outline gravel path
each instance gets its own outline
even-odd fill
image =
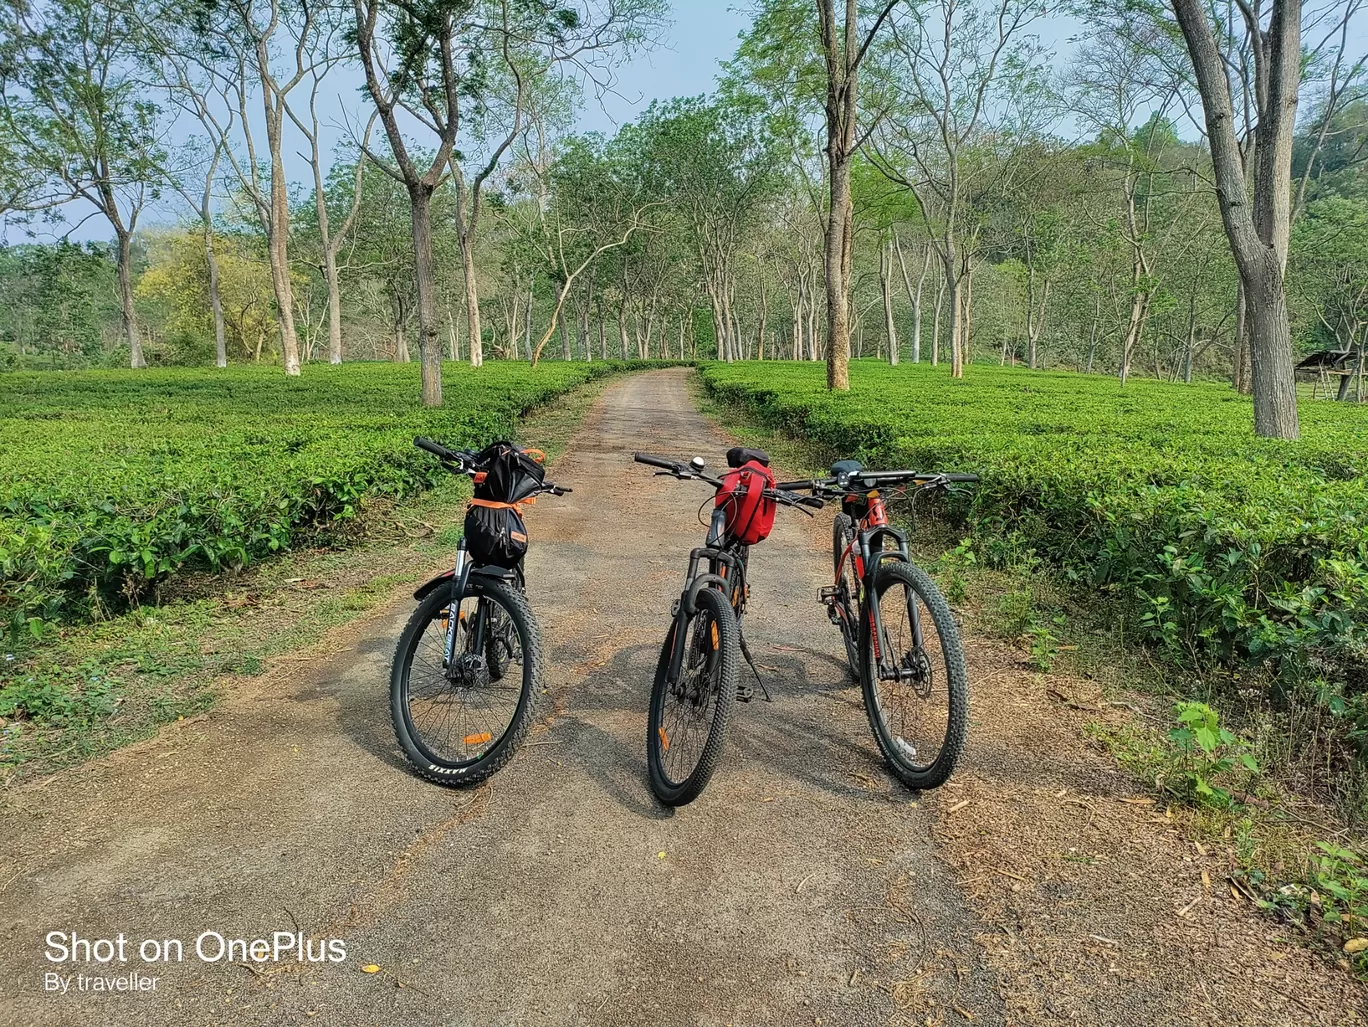
[[[774,535],[752,554],[753,599],[746,632],[775,702],[739,705],[723,766],[699,802],[672,813],[653,802],[644,778],[644,724],[651,672],[688,551],[704,535],[694,512],[709,496],[700,485],[656,478],[629,459],[634,449],[705,458],[716,468],[728,443],[692,406],[684,370],[630,376],[606,390],[553,474],[575,494],[542,501],[531,515],[530,595],[550,644],[551,699],[525,750],[485,788],[448,792],[409,775],[392,742],[385,703],[389,658],[410,601],[348,629],[345,651],[327,658],[283,660],[207,717],[164,730],[158,738],[11,793],[0,826],[0,892],[8,915],[0,933],[0,1023],[73,1025],[370,1024],[400,1025],[583,1024],[662,1025],[906,1023],[899,1010],[933,1010],[938,1022],[1002,1023],[1003,1007],[975,936],[981,929],[932,849],[933,795],[920,799],[890,785],[839,657],[839,641],[815,600],[828,557],[829,519],[781,511]],[[345,963],[201,963],[193,941],[205,931],[251,940],[293,931],[346,943]],[[128,963],[55,967],[43,958],[48,931],[129,939]],[[45,973],[156,977],[156,990],[138,993],[44,992]],[[185,962],[149,965],[133,949],[144,939],[183,939]]]

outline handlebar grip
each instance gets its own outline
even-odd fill
[[[814,496],[798,497],[798,502],[802,505],[817,509],[823,509],[825,504],[821,498]]]
[[[980,482],[980,476],[970,473],[954,473],[945,475],[946,481],[957,483],[971,483]]]
[[[638,452],[634,454],[634,461],[640,463],[665,469],[671,471],[675,471],[679,469],[680,465],[676,462]]]
[[[457,455],[445,447],[431,440],[424,437],[418,437],[413,440],[415,446],[428,452],[443,460],[454,460]]]
[[[810,489],[814,487],[814,481],[810,479],[806,480],[785,482],[780,482],[776,484],[775,488],[780,490],[787,491],[806,489]]]

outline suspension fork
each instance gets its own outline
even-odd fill
[[[443,661],[444,668],[449,667],[454,656],[455,641],[460,619],[460,608],[465,596],[474,562],[469,558],[466,539],[462,538],[458,544],[454,573],[452,579],[450,598],[447,608],[447,625],[444,642]],[[485,638],[489,616],[488,602],[481,597],[476,606],[473,628],[474,639],[471,651],[477,654],[484,652]]]
[[[868,615],[871,625],[871,642],[876,660],[876,673],[880,680],[901,680],[900,669],[894,661],[883,630],[880,597],[877,592],[875,580],[879,565],[887,559],[908,560],[906,537],[900,532],[888,527],[879,527],[871,531],[861,532],[858,540],[865,570],[862,583]],[[915,648],[919,650],[924,642],[915,598],[908,597],[908,612]],[[894,550],[883,550],[883,540],[886,535],[894,537],[899,547]],[[876,543],[879,547],[877,551],[873,550]]]
[[[713,525],[708,535],[710,544],[691,550],[684,588],[674,607],[672,634],[673,641],[667,673],[667,682],[672,686],[679,681],[688,642],[685,629],[689,620],[696,613],[696,595],[705,588],[715,588],[726,594],[732,583],[738,579],[744,584],[744,574],[736,557],[712,544],[713,539],[720,540],[725,511],[718,511],[713,518]],[[709,568],[700,574],[700,569],[705,560]]]

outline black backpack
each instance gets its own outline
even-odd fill
[[[477,478],[473,500],[467,511],[464,529],[468,552],[476,564],[496,566],[511,569],[517,566],[526,553],[528,542],[526,526],[516,505],[528,499],[544,481],[544,468],[530,453],[510,442],[501,441],[492,444],[479,454],[480,462],[486,466],[482,477]]]

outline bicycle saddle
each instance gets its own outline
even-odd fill
[[[733,447],[727,451],[727,463],[729,468],[739,468],[748,462],[753,461],[758,462],[761,466],[768,467],[771,459],[766,451],[744,447]]]

